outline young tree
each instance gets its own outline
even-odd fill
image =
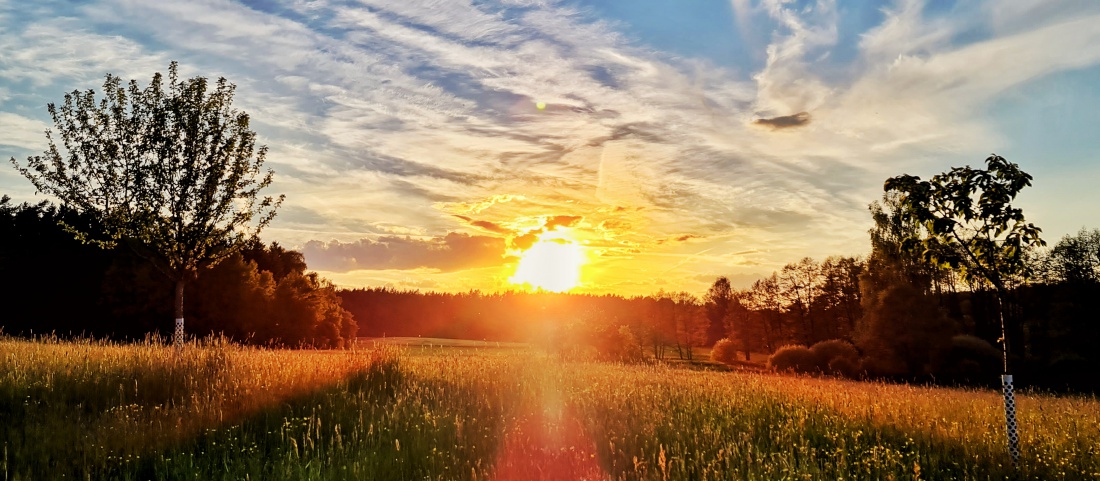
[[[966,281],[973,286],[987,283],[993,286],[997,295],[997,310],[1000,323],[1004,370],[1003,383],[1009,450],[1015,464],[1019,453],[1016,434],[1015,405],[1011,375],[1009,369],[1009,347],[1005,322],[1005,304],[1009,293],[1008,284],[1015,278],[1026,276],[1026,249],[1046,244],[1039,236],[1041,230],[1033,224],[1026,223],[1021,209],[1013,207],[1010,203],[1023,188],[1030,185],[1032,177],[1000,156],[993,154],[986,159],[987,168],[983,170],[966,166],[933,176],[929,181],[922,181],[916,176],[904,175],[888,179],[883,187],[887,191],[896,191],[901,194],[900,201],[906,208],[903,212],[922,225],[925,236],[909,242],[911,247],[919,247],[927,258],[959,270]]]
[[[884,190],[899,192],[899,202],[906,208],[899,213],[923,227],[923,237],[906,239],[906,248],[919,250],[930,261],[957,269],[968,283],[975,286],[992,285],[997,294],[1004,352],[1004,369],[1008,372],[1008,343],[1006,337],[1004,306],[1012,279],[1025,274],[1027,248],[1045,245],[1039,236],[1041,229],[1025,221],[1022,210],[1009,204],[1023,188],[1030,185],[1032,177],[998,155],[993,154],[986,159],[987,169],[975,169],[968,166],[954,168],[950,171],[936,175],[926,182],[910,174],[887,179]]]
[[[103,232],[94,232],[74,226],[66,227],[81,240],[109,248],[121,242],[149,261],[175,284],[176,342],[183,340],[183,288],[200,271],[232,255],[270,223],[283,199],[259,195],[272,181],[272,171],[261,171],[267,147],[256,145],[256,133],[249,129],[249,115],[231,108],[235,86],[222,77],[212,87],[205,77],[179,80],[176,62],[171,62],[167,86],[159,72],[144,89],[132,80],[124,87],[118,77],[108,74],[103,85],[103,98],[97,102],[94,90],[66,94],[62,106],[47,105],[62,144],[56,145],[53,131],[47,131],[48,150],[41,156],[28,157],[25,167],[11,157],[12,164],[35,185],[37,191],[57,198],[64,206],[95,216],[103,227]]]

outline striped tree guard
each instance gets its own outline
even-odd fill
[[[1006,426],[1009,452],[1012,457],[1013,466],[1017,464],[1020,452],[1019,449],[1016,414],[1016,405],[1014,397],[1013,376],[1005,373],[1002,377],[1004,399]]]

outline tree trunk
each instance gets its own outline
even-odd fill
[[[175,327],[173,337],[173,342],[177,347],[182,346],[184,339],[184,319],[183,298],[184,294],[185,280],[181,278],[176,280],[174,308],[175,320]]]

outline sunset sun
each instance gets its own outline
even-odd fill
[[[540,289],[557,292],[564,292],[577,286],[580,281],[580,270],[585,261],[583,248],[571,240],[559,237],[551,238],[544,237],[522,253],[514,275],[509,280],[512,284],[527,285],[534,289]]]

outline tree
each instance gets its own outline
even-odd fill
[[[779,346],[779,342],[788,340],[789,336],[784,335],[783,322],[783,312],[782,295],[777,274],[773,273],[770,277],[758,279],[745,294],[743,298],[747,307],[753,311],[749,318],[759,325],[762,336],[764,350],[770,353]],[[748,329],[744,329],[740,335],[747,336]]]
[[[67,226],[79,239],[109,248],[121,242],[152,263],[175,284],[176,342],[182,339],[184,287],[203,270],[236,253],[270,223],[283,198],[261,197],[259,192],[271,184],[273,172],[262,170],[267,147],[256,145],[256,133],[249,129],[249,115],[231,108],[235,86],[222,77],[212,87],[205,77],[179,80],[176,62],[171,62],[167,86],[159,72],[145,89],[132,79],[124,88],[119,78],[108,74],[103,85],[104,98],[97,102],[94,90],[66,94],[62,106],[47,105],[62,145],[56,145],[53,132],[47,129],[48,150],[41,156],[28,157],[25,167],[11,157],[11,163],[43,193],[56,197],[64,206],[95,217],[103,227],[101,231]]]
[[[1055,282],[1067,283],[1075,286],[1100,283],[1100,229],[1094,229],[1090,231],[1083,229],[1073,236],[1066,235],[1053,247],[1043,260],[1046,277]]]
[[[694,359],[694,347],[705,345],[708,326],[705,311],[703,307],[695,296],[686,292],[670,293],[670,297],[674,304],[674,319],[676,346],[680,359],[690,361]]]
[[[906,248],[923,238],[925,230],[904,205],[899,192],[886,192],[881,202],[875,202],[868,206],[875,226],[869,231],[872,248],[866,267],[859,278],[862,315],[856,324],[855,341],[865,353],[865,366],[871,374],[907,377],[918,377],[933,374],[937,353],[946,350],[957,327],[945,317],[934,295],[935,279],[944,277],[941,266],[929,260],[922,253]]]
[[[900,200],[910,218],[923,226],[925,236],[907,241],[910,248],[919,248],[925,257],[935,262],[958,270],[970,286],[992,285],[996,291],[998,316],[1000,323],[1004,373],[1002,377],[1009,449],[1015,464],[1019,453],[1017,442],[1014,397],[1009,365],[1009,347],[1005,319],[1005,305],[1009,293],[1008,282],[1027,275],[1027,249],[1046,244],[1039,236],[1041,229],[1025,221],[1022,210],[1009,204],[1024,187],[1031,185],[1031,176],[1000,156],[993,154],[986,159],[987,169],[958,167],[932,177],[929,181],[922,181],[916,176],[904,175],[888,179],[883,186],[886,191],[898,191],[901,195]]]
[[[821,265],[821,274],[822,280],[817,304],[822,312],[826,336],[835,339],[851,339],[857,321],[862,316],[859,278],[864,269],[864,263],[860,258],[830,256]]]
[[[807,344],[811,344],[818,339],[818,327],[815,322],[814,314],[811,310],[819,291],[821,268],[812,258],[806,257],[797,262],[786,264],[779,273],[779,285],[782,292],[787,301],[787,312],[797,320],[797,326],[800,331],[799,340]]]
[[[1013,207],[1010,203],[1023,188],[1031,185],[1031,176],[1000,156],[993,154],[986,159],[987,169],[975,169],[968,166],[953,168],[926,181],[910,174],[887,179],[884,190],[899,192],[901,205],[906,208],[900,213],[923,227],[923,237],[906,239],[906,248],[919,251],[927,260],[956,269],[971,286],[991,285],[996,290],[1004,356],[1004,367],[1007,374],[1009,347],[1006,334],[1004,313],[1009,281],[1026,274],[1026,249],[1046,244],[1039,236],[1042,230],[1026,221],[1021,209]]]
[[[712,345],[727,334],[726,324],[729,312],[734,301],[734,294],[729,279],[723,276],[717,278],[709,289],[704,298],[706,313],[709,323],[707,331],[707,345]]]

